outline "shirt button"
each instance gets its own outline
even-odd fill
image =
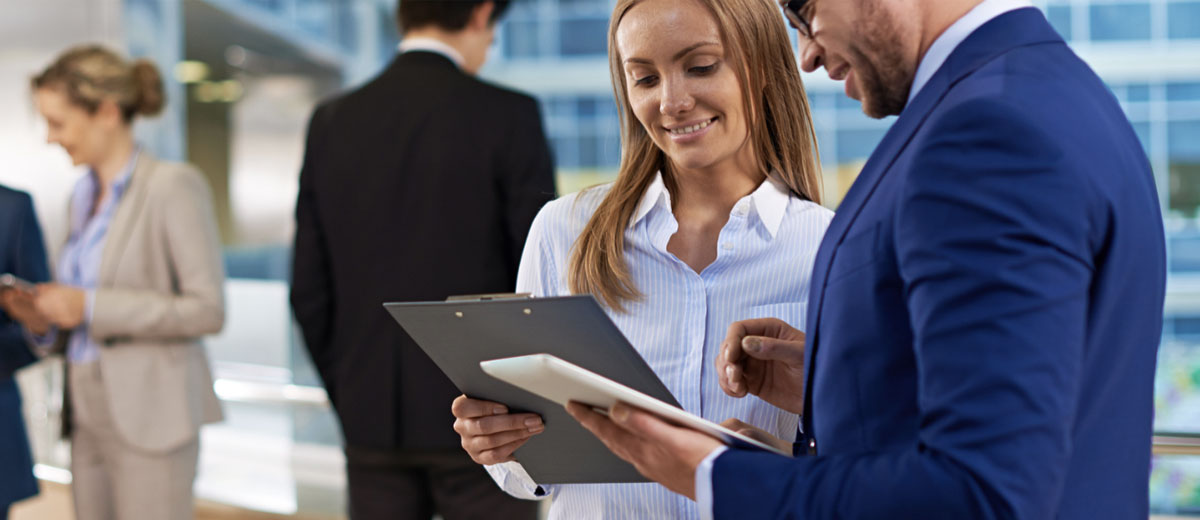
[[[726,250],[732,250],[734,246],[733,245],[732,243],[727,242],[723,244],[723,248]]]
[[[808,455],[813,456],[817,455],[817,444],[815,438],[810,438],[808,442]]]

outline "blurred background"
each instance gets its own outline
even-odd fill
[[[32,193],[52,255],[66,239],[66,206],[71,185],[81,174],[61,151],[45,144],[45,128],[32,107],[28,79],[66,47],[83,42],[102,42],[131,56],[153,58],[166,75],[169,102],[165,114],[136,128],[141,143],[160,157],[190,161],[204,171],[214,191],[228,271],[226,328],[207,342],[227,420],[204,429],[197,491],[202,513],[225,518],[342,517],[345,481],[338,429],[287,306],[289,252],[294,226],[292,218],[307,119],[318,100],[369,79],[392,59],[398,39],[391,0],[0,0],[0,182]],[[1200,0],[1056,0],[1035,2],[1076,51],[1101,75],[1126,111],[1154,167],[1168,235],[1170,274],[1156,392],[1156,430],[1177,437],[1200,434],[1200,23]],[[555,156],[560,195],[613,179],[619,159],[619,132],[606,61],[606,31],[613,0],[517,0],[501,24],[483,77],[537,96]],[[820,73],[805,76],[821,149],[827,205],[834,209],[892,120],[866,119],[856,102],[844,97],[841,86]],[[62,371],[51,359],[20,374],[44,497],[14,508],[15,518],[70,518],[61,484],[69,482],[65,447],[57,438]],[[1151,473],[1151,497],[1155,515],[1200,517],[1200,457],[1169,454],[1162,448]]]

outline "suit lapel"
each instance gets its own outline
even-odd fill
[[[119,202],[108,230],[102,254],[98,283],[99,287],[112,287],[121,258],[131,238],[138,217],[148,198],[148,178],[152,174],[156,161],[149,153],[141,151],[125,193]]]
[[[937,105],[956,83],[994,58],[1014,48],[1041,43],[1063,42],[1036,8],[1023,8],[997,17],[977,29],[958,46],[902,113],[876,148],[841,203],[822,241],[815,260],[811,282],[812,292],[806,322],[806,341],[805,364],[806,378],[804,431],[812,434],[811,412],[815,355],[820,339],[819,325],[829,271],[836,258],[837,248],[883,178]]]

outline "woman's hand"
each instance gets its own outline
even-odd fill
[[[531,413],[509,414],[507,407],[499,403],[474,399],[461,395],[452,403],[452,412],[456,419],[453,429],[462,437],[462,446],[476,463],[488,465],[515,460],[511,454],[532,436],[543,432],[545,428],[540,416]]]
[[[62,329],[74,329],[83,323],[85,317],[86,295],[85,290],[59,284],[49,283],[37,285],[35,303],[38,311],[52,324]]]
[[[44,335],[50,330],[51,322],[36,308],[36,297],[35,293],[19,289],[7,289],[0,292],[0,305],[6,313],[35,335]]]
[[[736,397],[752,394],[777,407],[796,414],[802,414],[804,403],[804,360],[805,334],[774,317],[736,322],[730,326],[715,363],[720,387],[729,395]]]

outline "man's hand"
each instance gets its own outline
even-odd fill
[[[581,403],[572,402],[567,405],[567,411],[586,428],[599,438],[614,454],[633,465],[643,475],[675,492],[695,500],[695,472],[703,459],[722,444],[716,439],[690,429],[677,427],[663,421],[656,416],[622,403],[615,405],[606,416]]]
[[[776,448],[786,453],[793,452],[793,442],[782,439],[754,426],[735,418],[729,418],[721,423],[721,425],[740,434],[768,445]]]
[[[48,332],[51,324],[48,319],[39,312],[36,306],[36,296],[31,292],[15,288],[0,291],[0,304],[6,313],[35,335],[43,335]]]
[[[49,283],[38,285],[36,291],[36,306],[38,311],[51,323],[61,329],[74,329],[83,323],[85,317],[86,295],[85,290],[59,284]]]
[[[804,360],[805,334],[774,317],[736,322],[730,326],[715,363],[720,386],[729,396],[742,397],[750,393],[779,408],[797,414],[803,413],[804,399]]]
[[[540,416],[528,413],[518,414],[509,414],[506,406],[499,403],[469,398],[461,395],[452,402],[452,413],[456,418],[454,429],[462,439],[462,446],[476,463],[488,465],[515,460],[512,455],[515,450],[521,446],[532,436],[544,432],[545,428]]]

